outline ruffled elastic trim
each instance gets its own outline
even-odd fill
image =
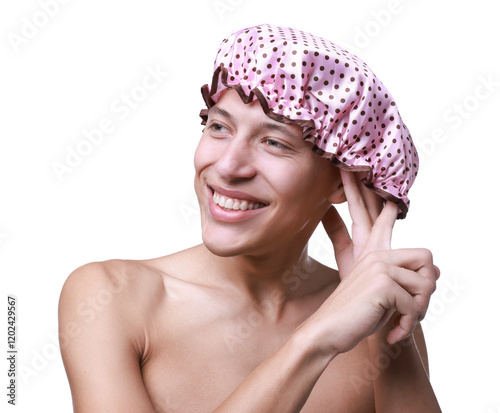
[[[254,95],[260,103],[265,114],[272,119],[281,123],[299,125],[303,130],[303,137],[304,139],[309,136],[311,131],[315,130],[315,125],[313,120],[306,120],[292,119],[284,115],[273,113],[268,106],[267,100],[259,89],[255,88],[250,91],[249,95],[246,95],[241,84],[229,84],[227,80],[228,76],[228,70],[222,64],[215,70],[212,81],[212,85],[210,89],[208,88],[208,84],[202,85],[201,92],[204,100],[208,108],[210,108],[216,104],[211,97],[218,92],[219,75],[221,75],[220,81],[226,88],[230,88],[236,90],[243,102],[247,104],[253,101]],[[200,117],[202,117],[202,124],[206,124],[208,116],[208,110],[203,108],[200,112]]]
[[[332,152],[325,151],[314,144],[316,137],[311,133],[315,131],[315,125],[313,120],[292,119],[286,115],[277,114],[270,110],[267,100],[259,89],[255,88],[250,91],[249,95],[246,95],[243,88],[240,84],[229,84],[227,80],[228,78],[228,71],[222,63],[214,72],[211,88],[209,89],[208,84],[203,85],[201,89],[202,96],[208,109],[202,109],[199,115],[202,119],[201,125],[206,125],[208,117],[208,110],[216,104],[212,98],[218,91],[219,77],[221,82],[225,88],[236,90],[243,102],[247,104],[253,101],[255,96],[259,102],[265,114],[270,118],[281,123],[299,125],[303,130],[303,139],[313,143],[313,152],[322,157],[329,160],[338,168],[350,172],[364,172],[368,175],[360,180],[366,187],[387,201],[393,202],[399,207],[400,211],[397,217],[399,219],[404,219],[408,211],[408,208],[403,200],[386,191],[372,185],[373,173],[372,168],[368,165],[351,166],[339,161]]]
[[[360,180],[366,187],[387,201],[393,202],[399,207],[400,211],[397,217],[399,219],[404,219],[408,211],[408,208],[403,200],[396,197],[392,194],[374,186],[371,184],[373,177],[373,172],[371,167],[367,165],[361,165],[355,166],[347,165],[338,160],[331,152],[327,152],[313,144],[312,151],[320,156],[329,160],[337,167],[342,170],[349,172],[367,173],[367,175]]]

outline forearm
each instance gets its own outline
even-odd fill
[[[305,403],[317,381],[335,355],[322,354],[310,345],[312,341],[300,332],[296,332],[283,345],[256,368],[213,413],[233,412],[244,413],[257,412],[261,413],[272,412],[288,413],[299,412]]]
[[[393,345],[387,344],[386,339],[387,330],[385,328],[367,338],[374,375],[373,379],[376,411],[391,413],[395,412],[416,413],[425,412],[432,413],[441,411],[415,343],[413,336]]]

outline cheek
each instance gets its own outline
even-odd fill
[[[209,165],[213,163],[215,155],[214,152],[214,144],[210,145],[209,139],[203,134],[196,149],[194,156],[194,165],[196,173],[198,174]]]
[[[287,193],[291,193],[295,196],[303,196],[312,195],[316,197],[322,190],[326,183],[325,180],[326,176],[321,168],[318,168],[317,164],[308,159],[308,157],[304,157],[293,164],[288,165],[275,173],[275,177],[280,183],[280,187],[284,189],[279,192]]]
[[[312,163],[306,159],[302,164],[298,164],[292,169],[280,171],[274,175],[277,183],[276,187],[279,193],[279,197],[287,202],[289,208],[294,209],[307,210],[311,213],[318,208],[323,208],[324,204],[329,198],[336,181],[335,167],[328,165],[319,165],[315,162]]]
[[[277,198],[289,211],[298,211],[302,214],[308,211],[310,212],[323,202],[324,198],[323,194],[319,187],[320,182],[317,181],[319,178],[310,173],[310,171],[298,165],[291,170],[286,168],[274,171],[274,179]]]
[[[201,169],[201,165],[203,165],[203,152],[201,146],[201,140],[200,143],[198,145],[194,155],[194,165],[196,173],[198,174]]]

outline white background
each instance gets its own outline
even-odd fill
[[[220,41],[235,29],[267,22],[303,29],[339,43],[365,60],[393,94],[422,156],[420,176],[410,194],[412,205],[408,218],[396,225],[394,247],[430,247],[443,273],[424,324],[430,355],[432,382],[444,412],[500,412],[498,332],[500,274],[498,268],[498,171],[494,166],[499,156],[498,112],[500,97],[499,23],[492,1],[480,0],[466,3],[424,0],[330,1],[211,0],[181,1],[67,0],[48,15],[40,5],[50,1],[18,0],[0,5],[0,26],[3,37],[0,46],[0,260],[3,332],[7,324],[6,294],[16,294],[18,301],[18,406],[13,411],[71,412],[71,397],[56,342],[58,296],[68,274],[83,263],[114,258],[143,259],[167,254],[200,243],[198,216],[194,200],[192,158],[201,130],[198,113],[203,103],[198,89],[211,80],[212,63]],[[91,152],[59,180],[52,167],[53,162],[65,163],[68,151],[78,147]],[[85,147],[83,131],[96,129],[105,118],[115,127],[99,144]],[[168,72],[154,89],[142,95],[140,88],[148,68]],[[311,243],[311,253],[324,261],[331,262],[324,233],[319,232]],[[127,114],[115,111],[123,95],[133,92],[139,101]],[[2,412],[6,404],[7,365],[0,372]]]

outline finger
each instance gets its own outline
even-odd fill
[[[372,222],[375,222],[382,210],[384,205],[382,198],[373,191],[364,185],[360,185],[360,189],[364,197],[366,206]]]
[[[364,199],[359,187],[354,173],[340,170],[340,171],[348,206],[349,212],[354,225],[358,225],[363,228],[368,234],[371,229],[373,222],[367,210]]]
[[[387,202],[374,224],[370,237],[367,243],[366,250],[390,250],[391,246],[392,231],[399,211],[397,205],[391,202]]]
[[[427,311],[432,293],[436,290],[436,281],[422,276],[416,272],[401,267],[389,266],[387,273],[391,278],[413,297],[419,306],[419,312],[418,321],[420,321],[424,318]]]
[[[378,251],[367,260],[367,265],[392,278],[397,284],[403,288],[414,297],[420,307],[420,317],[419,322],[424,317],[429,305],[431,295],[435,291],[437,275],[435,271],[435,267],[432,262],[432,254],[429,250],[423,249],[398,249],[400,250],[382,251]]]
[[[351,244],[351,238],[347,228],[336,208],[332,205],[323,217],[322,222],[324,228],[327,234],[332,242],[335,252],[337,253],[343,250]]]
[[[420,317],[420,307],[413,297],[408,292],[401,288],[395,296],[395,301],[394,306],[399,314],[395,319],[395,327],[387,334],[387,341],[389,344],[393,344],[402,340],[410,336],[415,329]]]
[[[441,272],[438,266],[434,265],[432,266],[434,266],[434,270],[436,275],[436,280],[439,279],[439,278],[441,274]]]
[[[430,250],[423,248],[414,248],[412,249],[400,249],[391,251],[394,254],[386,254],[389,256],[388,260],[395,265],[414,271],[424,278],[434,282],[438,279],[440,272],[439,268],[433,264],[433,258],[432,253]]]
[[[424,248],[409,248],[407,249],[399,249],[383,251],[378,251],[372,258],[373,262],[380,262],[395,266],[404,268],[416,272],[421,276],[435,281],[438,275],[435,270],[440,270],[433,263],[432,251]]]
[[[413,318],[403,315],[397,318],[397,325],[388,333],[387,338],[387,344],[393,345],[411,336],[413,333],[418,323],[413,321]]]

